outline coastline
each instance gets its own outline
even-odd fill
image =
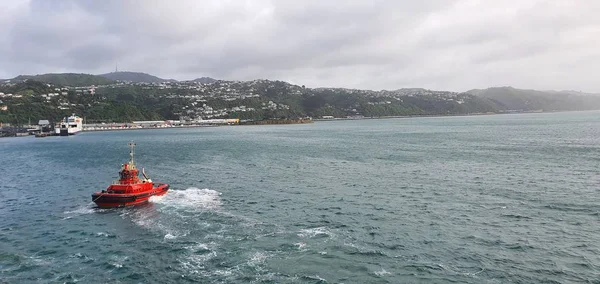
[[[253,121],[241,122],[237,125],[243,126],[254,125],[277,125],[298,124],[308,124],[313,123],[314,119],[268,119],[267,120]]]
[[[306,124],[321,122],[356,120],[365,120],[388,119],[397,119],[401,118],[405,119],[414,118],[424,118],[447,117],[458,117],[481,116],[510,115],[527,114],[559,113],[566,112],[574,112],[597,111],[599,110],[579,110],[575,111],[540,111],[518,112],[492,113],[455,114],[443,115],[417,115],[395,116],[367,117],[362,117],[356,118],[352,117],[348,118],[318,119],[280,120],[267,120],[251,122],[241,122],[238,124],[226,125],[228,124],[198,125],[183,125],[163,127],[119,128],[96,130],[83,130],[82,132],[113,131],[133,130],[156,129],[188,128],[212,127],[233,126],[256,126],[279,125]]]
[[[234,126],[253,126],[276,125],[307,124],[318,122],[345,121],[348,120],[363,120],[386,119],[395,119],[402,118],[406,119],[411,118],[446,117],[458,117],[481,116],[509,115],[528,114],[568,113],[569,112],[579,112],[600,111],[598,110],[570,110],[568,111],[539,111],[517,112],[491,113],[458,114],[440,115],[417,115],[395,116],[367,117],[354,117],[323,119],[319,119],[281,120],[275,120],[247,122],[236,124],[214,124],[192,125],[172,125],[160,127],[161,126],[133,127],[125,127],[121,125],[129,125],[129,123],[104,125],[97,129],[89,129],[95,126],[84,126],[82,132],[94,132],[117,131],[151,130],[181,128],[198,128],[211,127]],[[29,137],[34,135],[24,135],[24,133],[17,133],[22,135],[10,136],[0,136],[0,138]],[[90,124],[94,125],[98,124]]]
[[[178,126],[156,127],[113,127],[107,128],[93,129],[87,128],[87,130],[85,124],[81,132],[95,132],[118,131],[125,131],[129,130],[133,131],[138,130],[152,130],[163,129],[184,128],[193,128],[210,127],[229,126],[231,125],[184,125]]]
[[[320,119],[313,119],[313,121],[320,121],[318,122],[327,121],[355,120],[385,119],[404,118],[415,118],[438,117],[457,117],[480,116],[508,115],[523,114],[535,114],[548,113],[571,112],[575,112],[596,111],[594,110],[576,110],[572,111],[535,111],[519,112],[487,113],[480,113],[458,114],[446,114],[448,115],[436,114],[411,115],[399,116],[390,116],[368,117],[348,117],[344,118]]]

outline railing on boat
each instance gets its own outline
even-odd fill
[[[112,183],[112,185],[121,185],[121,182],[118,180],[113,180]],[[163,185],[165,184],[163,183],[153,183],[153,186],[156,187]],[[143,182],[144,182],[144,180],[140,180]]]

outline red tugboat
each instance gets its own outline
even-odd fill
[[[138,205],[147,202],[151,196],[158,196],[166,194],[169,188],[169,184],[159,183],[154,183],[146,175],[142,168],[143,180],[138,177],[139,172],[134,162],[134,151],[135,143],[130,142],[130,160],[127,164],[123,164],[120,173],[120,179],[107,187],[107,189],[100,192],[96,192],[92,194],[92,201],[96,203],[98,207],[103,208],[123,207],[133,205]]]

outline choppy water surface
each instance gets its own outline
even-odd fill
[[[309,125],[261,126],[85,133],[72,137],[0,139],[0,282],[15,283],[77,282],[84,283],[250,283],[573,283],[577,282],[600,283],[600,227],[599,172],[600,112],[319,122]],[[95,209],[90,202],[92,192],[104,188],[116,177],[121,163],[127,161],[127,141],[137,141],[138,165],[145,167],[152,180],[170,183],[172,191],[140,208],[108,210]]]

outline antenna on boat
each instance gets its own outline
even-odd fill
[[[136,144],[132,141],[127,144],[130,146],[130,162],[131,166],[134,166],[134,148]]]

